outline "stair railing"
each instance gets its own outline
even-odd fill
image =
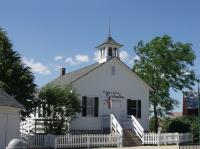
[[[115,132],[113,133],[116,134],[122,135],[123,134],[123,130],[120,124],[117,120],[113,114],[110,115],[111,119],[110,117],[111,123],[110,121],[111,126],[110,129],[111,127],[111,132]]]
[[[141,140],[143,142],[144,133],[144,129],[143,128],[138,121],[133,115],[129,115],[128,118],[131,122],[131,129],[133,129],[136,134]]]
[[[113,134],[117,134],[121,135],[123,134],[123,130],[120,124],[117,120],[113,114],[109,114],[111,115],[103,115],[102,118],[102,130]]]
[[[33,130],[35,127],[35,119],[33,118],[27,118],[26,121],[22,121],[20,124],[20,132],[28,134],[33,131]]]

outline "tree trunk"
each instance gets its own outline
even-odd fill
[[[156,102],[154,102],[153,107],[154,111],[153,109],[154,114],[155,122],[154,120],[155,126],[155,131],[157,134],[158,130],[158,121],[157,110],[157,106]]]

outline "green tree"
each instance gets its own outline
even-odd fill
[[[22,63],[20,55],[15,51],[13,49],[12,44],[8,38],[6,33],[1,27],[0,30],[0,88],[3,88],[6,92],[12,96],[26,108],[21,112],[23,118],[24,117],[28,116],[32,111],[34,106],[34,94],[36,90],[36,85],[34,82],[34,77],[29,67],[26,66]]]
[[[68,127],[72,119],[75,118],[76,112],[80,112],[80,104],[79,102],[77,93],[70,87],[66,87],[62,88],[57,86],[52,86],[48,85],[42,89],[39,93],[38,100],[41,106],[42,110],[42,114],[45,119],[44,124],[45,128],[45,132],[53,134],[63,134],[67,132],[69,128]]]
[[[174,42],[171,37],[166,35],[162,37],[157,37],[152,40],[148,43],[141,41],[138,44],[134,49],[136,53],[139,57],[139,59],[135,61],[135,65],[133,67],[133,71],[137,74],[148,84],[152,87],[153,91],[150,95],[150,101],[153,110],[153,114],[155,118],[155,122],[156,132],[158,127],[158,116],[163,114],[167,111],[172,110],[174,106],[178,104],[177,101],[170,96],[170,88],[176,91],[180,91],[186,88],[191,89],[191,87],[195,82],[195,73],[190,67],[194,65],[194,61],[196,57],[191,45],[188,43]]]

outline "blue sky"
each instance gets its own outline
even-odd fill
[[[147,42],[156,36],[160,36],[166,34],[170,35],[175,41],[188,42],[192,44],[197,57],[194,68],[197,74],[200,74],[199,68],[200,56],[200,9],[200,1],[196,0],[191,1],[181,0],[170,0],[166,1],[154,0],[81,0],[29,0],[20,0],[16,1],[10,0],[0,0],[1,7],[0,12],[0,26],[6,30],[14,46],[14,50],[18,51],[27,65],[31,66],[37,80],[35,80],[39,87],[45,84],[59,75],[59,67],[66,67],[67,72],[83,67],[95,62],[94,57],[95,47],[107,38],[109,19],[111,24],[111,34],[115,40],[124,45],[121,50],[124,61],[132,68],[132,61],[136,56],[133,50],[138,41],[143,40]],[[182,101],[182,94],[173,92],[173,96]],[[181,108],[176,108],[176,110],[181,110]]]

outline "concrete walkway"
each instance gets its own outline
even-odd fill
[[[164,146],[158,146],[160,147],[156,146],[142,146],[130,147],[126,147],[116,148],[119,149],[179,149],[179,146],[175,145],[168,145]],[[117,149],[115,148],[98,148],[101,149]]]

